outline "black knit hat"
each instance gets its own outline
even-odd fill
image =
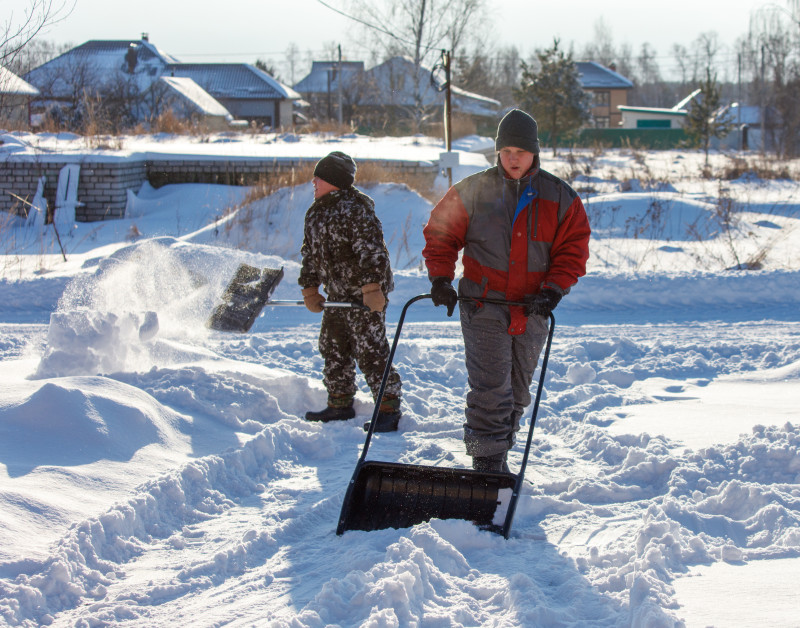
[[[340,189],[350,188],[354,182],[357,167],[353,159],[348,155],[339,151],[335,151],[320,160],[316,165],[314,171],[314,176],[319,178]]]
[[[540,151],[538,137],[538,130],[536,121],[530,115],[519,109],[513,109],[504,116],[498,126],[495,144],[496,152],[505,147],[514,147],[524,149],[537,155]]]

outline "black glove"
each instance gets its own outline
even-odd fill
[[[545,317],[549,317],[552,312],[561,300],[562,295],[554,290],[546,288],[539,293],[525,300],[526,304],[524,310],[525,316],[537,315]]]
[[[445,305],[447,308],[447,316],[451,317],[458,300],[458,296],[456,291],[453,287],[450,280],[446,277],[436,277],[432,279],[431,296],[435,306]]]

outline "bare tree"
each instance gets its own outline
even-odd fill
[[[21,77],[33,69],[53,59],[74,47],[72,43],[57,43],[39,38],[28,43],[6,67],[17,75]]]
[[[380,50],[384,58],[400,55],[410,58],[415,69],[412,77],[414,102],[412,115],[417,126],[421,125],[426,114],[422,101],[423,86],[421,81],[419,69],[428,62],[436,59],[444,48],[449,50],[453,58],[477,25],[486,0],[351,0],[351,12],[366,29],[366,39],[374,50]]]
[[[0,65],[9,66],[21,52],[39,35],[49,26],[66,18],[73,10],[77,0],[28,0],[26,5],[21,12],[11,12],[0,25]]]
[[[490,41],[483,45],[477,45],[469,52],[461,54],[453,63],[453,82],[463,89],[496,99],[505,105],[509,106],[515,104],[514,90],[519,83],[521,67],[521,57],[518,49],[513,46],[496,49]]]
[[[633,53],[631,45],[627,42],[622,44],[618,50],[617,57],[617,72],[626,77],[633,77],[635,72],[634,70]]]
[[[285,63],[288,70],[288,78],[291,85],[297,84],[298,67],[300,62],[300,50],[296,43],[292,42],[287,47],[285,53]]]
[[[696,39],[693,45],[694,59],[693,80],[698,81],[702,80],[701,77],[706,76],[709,69],[715,67],[716,57],[721,51],[718,34],[714,31],[709,31],[700,34]]]
[[[689,64],[689,54],[687,49],[684,45],[675,43],[672,48],[672,53],[677,66],[680,77],[680,81],[681,85],[685,85],[689,80],[690,65]]]
[[[800,78],[800,54],[798,2],[793,0],[787,3],[791,9],[787,11],[775,4],[762,7],[751,15],[750,31],[741,46],[742,64],[751,81],[751,98],[760,106],[761,149],[766,150],[768,138],[778,153],[788,157],[796,155],[800,149],[800,117],[796,105],[796,96]]]
[[[371,46],[382,50],[384,57],[399,54],[409,57],[418,66],[437,57],[442,48],[448,49],[454,57],[469,35],[485,6],[485,0],[351,0],[352,12],[367,30],[366,34]]]
[[[606,67],[610,67],[617,62],[617,52],[614,46],[611,29],[605,20],[601,16],[594,24],[594,39],[585,46],[582,52],[582,59],[594,61]]]

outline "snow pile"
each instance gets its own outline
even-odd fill
[[[158,318],[156,312],[150,310],[142,315],[129,313],[119,316],[112,312],[87,311],[57,312],[51,315],[46,342],[47,348],[36,372],[36,378],[47,378],[86,374],[105,374],[123,370],[129,365],[129,370],[136,370],[137,362],[130,354],[135,352],[136,345],[149,341],[158,332]]]

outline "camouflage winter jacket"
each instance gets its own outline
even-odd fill
[[[303,288],[322,285],[329,299],[335,301],[361,301],[363,284],[378,283],[386,296],[394,287],[389,254],[383,239],[382,226],[374,211],[374,201],[354,187],[331,192],[316,200],[308,210],[305,217],[304,238],[301,250],[302,262],[298,282]]]

